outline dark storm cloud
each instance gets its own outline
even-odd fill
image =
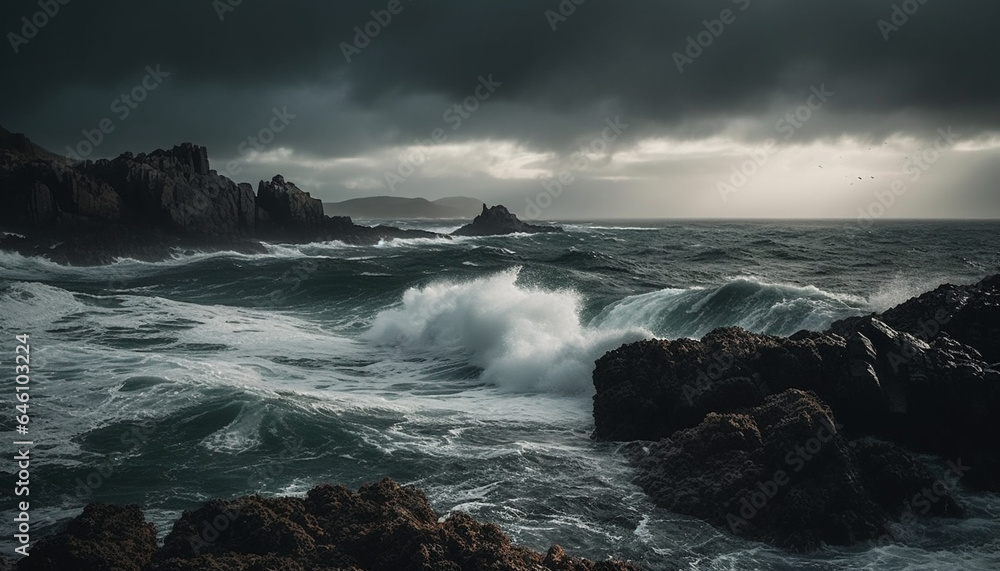
[[[993,29],[1000,16],[1000,4],[990,0],[842,0],[586,1],[578,5],[569,0],[401,1],[402,11],[348,65],[341,46],[389,2],[245,1],[218,16],[218,6],[231,0],[71,1],[14,52],[10,35],[1,50],[6,88],[0,91],[0,122],[58,149],[79,139],[80,129],[95,127],[118,94],[142,81],[146,66],[160,64],[172,75],[108,141],[104,154],[195,139],[230,157],[243,139],[265,125],[273,107],[288,106],[299,118],[282,143],[318,155],[345,154],[428,136],[450,104],[472,95],[478,76],[492,74],[502,85],[484,108],[457,136],[515,138],[536,148],[564,150],[575,138],[589,136],[607,115],[622,114],[632,122],[632,135],[704,136],[721,128],[726,119],[751,118],[766,126],[809,96],[811,86],[824,84],[837,95],[822,118],[811,122],[801,137],[850,135],[882,137],[894,132],[926,133],[949,124],[970,133],[996,129],[1000,123],[1000,78],[994,70],[1000,39]],[[674,56],[727,8],[735,20],[679,73]],[[4,33],[21,34],[22,18],[40,12],[38,0],[6,1],[1,10]],[[895,5],[916,11],[896,30],[878,28],[879,19],[891,22]],[[550,18],[561,7],[576,9],[563,20]],[[766,128],[747,136],[768,136]]]

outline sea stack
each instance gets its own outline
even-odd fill
[[[486,236],[503,235],[517,233],[538,233],[563,232],[561,228],[553,226],[531,225],[523,222],[501,205],[489,208],[484,203],[482,213],[475,218],[473,222],[458,229],[451,235],[458,236]]]

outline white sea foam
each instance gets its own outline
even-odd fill
[[[591,375],[595,360],[607,351],[624,343],[648,337],[649,332],[637,327],[591,328],[580,323],[580,296],[572,291],[549,291],[518,284],[518,268],[488,277],[466,282],[437,282],[421,288],[412,288],[405,293],[400,307],[383,311],[376,318],[365,337],[377,344],[395,346],[417,352],[464,352],[472,364],[483,369],[482,380],[513,391],[587,393],[592,390]]]
[[[568,231],[588,231],[592,230],[601,231],[660,231],[664,228],[650,227],[624,226],[606,226],[586,224],[563,224],[562,227]]]
[[[376,244],[375,248],[397,248],[427,246],[439,246],[443,245],[448,246],[461,244],[470,240],[470,237],[453,237],[442,236],[438,237],[402,238],[382,239]]]

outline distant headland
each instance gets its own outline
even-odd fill
[[[364,218],[469,218],[482,209],[482,214],[458,234],[479,236],[527,232],[547,232],[559,229],[524,224],[500,205],[490,209],[477,200],[459,197],[438,200],[378,198],[326,205],[280,175],[259,183],[256,190],[248,183],[237,183],[211,169],[206,148],[189,143],[137,155],[125,153],[113,159],[79,161],[57,155],[32,143],[25,135],[11,133],[0,127],[0,186],[4,207],[0,212],[0,249],[45,257],[56,262],[80,265],[106,264],[123,257],[152,262],[170,257],[178,248],[214,251],[263,252],[261,241],[301,243],[335,240],[360,245],[401,238],[447,237],[437,233],[380,225],[372,227],[355,224],[349,216],[327,214],[345,208]]]

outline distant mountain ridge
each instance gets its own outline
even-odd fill
[[[386,196],[379,196],[353,199],[340,202],[323,204],[324,214],[331,216],[347,216],[366,219],[453,219],[474,217],[480,213],[483,203],[480,199],[465,197],[448,197],[432,201],[422,198],[410,198]]]

